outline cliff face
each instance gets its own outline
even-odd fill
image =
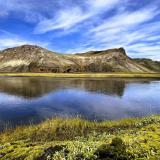
[[[146,65],[141,64],[139,61],[129,58],[126,54],[124,48],[106,50],[102,51],[93,51],[79,54],[67,55],[63,54],[59,54],[55,52],[52,52],[46,49],[42,48],[38,46],[27,45],[23,45],[23,46],[12,48],[6,49],[0,52],[0,72],[51,72],[55,73],[60,72],[64,73],[75,72],[151,72],[158,71],[153,67],[149,67]]]

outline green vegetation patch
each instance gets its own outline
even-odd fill
[[[118,78],[160,78],[160,73],[133,73],[127,72],[129,73],[121,72],[113,72],[97,73],[87,73],[83,72],[85,73],[0,73],[0,76],[4,76],[19,77],[45,77],[62,78],[115,78],[113,77]]]
[[[133,159],[138,160],[156,160],[160,158],[160,116],[151,116],[149,117],[141,118],[125,119],[117,121],[93,122],[88,121],[76,118],[77,119],[69,119],[57,118],[52,120],[48,120],[42,123],[37,125],[20,127],[14,130],[6,131],[0,135],[0,159],[5,160],[7,159],[12,160],[18,159],[31,160],[46,160],[44,159],[53,160],[59,160],[63,159],[70,160],[102,160],[100,159],[109,160],[128,160]]]

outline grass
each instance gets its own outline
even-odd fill
[[[5,160],[7,159],[12,160],[18,159],[19,160],[41,160],[45,159],[52,160],[52,159],[57,160],[67,159],[68,160],[96,160],[100,159],[109,160],[128,160],[132,159],[139,160],[156,160],[160,158],[160,117],[158,114],[157,116],[153,116],[141,118],[124,119],[116,121],[92,122],[77,118],[73,119],[67,119],[59,118],[48,120],[37,125],[25,126],[19,127],[13,130],[6,131],[0,135],[0,159]]]
[[[160,73],[0,73],[0,76],[9,76],[18,77],[16,76],[21,77],[53,77],[57,78],[55,77],[62,78],[110,78],[114,77],[121,78],[160,78]]]

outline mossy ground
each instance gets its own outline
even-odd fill
[[[42,123],[37,125],[20,127],[10,131],[6,131],[0,135],[0,159],[3,160],[48,160],[65,160],[63,159],[72,160],[98,160],[102,159],[107,160],[128,160],[132,159],[139,160],[158,160],[160,157],[160,117],[159,115],[153,116],[142,118],[125,119],[117,121],[95,122],[91,122],[76,118],[77,119],[65,119],[57,118],[52,120],[48,120]]]

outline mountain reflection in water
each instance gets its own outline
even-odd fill
[[[0,91],[9,94],[14,95],[21,96],[25,98],[36,98],[57,90],[61,89],[70,88],[77,88],[93,92],[98,92],[103,93],[108,95],[112,95],[114,94],[120,96],[122,96],[124,91],[125,85],[125,80],[121,79],[122,80],[104,79],[78,79],[74,78],[62,79],[55,78],[57,79],[49,78],[30,78],[32,77],[22,78],[18,77],[16,78],[10,77],[12,78],[0,78]]]

